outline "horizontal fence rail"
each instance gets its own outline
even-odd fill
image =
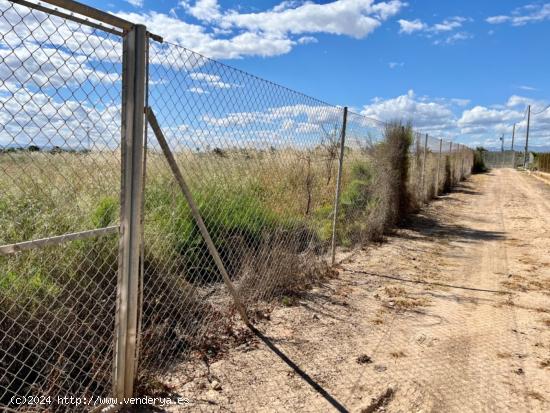
[[[0,255],[8,255],[27,250],[61,244],[70,241],[80,240],[88,238],[99,237],[111,234],[114,234],[118,232],[119,228],[117,225],[93,230],[84,231],[35,240],[0,246]]]
[[[433,137],[406,124],[379,121],[291,90],[167,42],[132,23],[75,2],[58,0],[39,3],[0,0],[0,115],[5,122],[0,133],[0,291],[0,406],[23,411],[28,407],[14,404],[14,397],[71,395],[104,400],[155,393],[156,384],[179,379],[191,358],[214,359],[250,333],[245,324],[254,325],[265,307],[293,300],[330,276],[332,267],[358,247],[380,239],[404,217],[468,177],[474,162],[473,151],[462,145]],[[100,406],[76,406],[53,402],[47,408],[52,411],[93,410]]]

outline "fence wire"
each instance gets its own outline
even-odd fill
[[[399,211],[391,212],[393,181],[387,179],[392,173],[391,142],[384,144],[390,125],[349,111],[345,131],[340,210],[334,221],[334,202],[343,123],[343,110],[232,68],[175,45],[153,43],[150,50],[149,105],[154,112],[225,266],[249,312],[254,315],[261,304],[279,300],[289,304],[328,273],[327,260],[334,222],[337,247],[348,249],[382,236],[390,223],[395,225]],[[195,371],[183,371],[178,363],[194,351],[214,359],[231,343],[244,338],[227,326],[233,323],[234,306],[223,285],[214,262],[165,160],[153,131],[149,130],[145,200],[145,270],[140,362],[140,375],[144,383],[156,382],[150,375],[176,381]],[[395,189],[408,192],[414,207],[424,203],[445,189],[443,183],[448,182],[448,189],[466,176],[471,168],[471,152],[458,145],[447,153],[425,146],[424,136],[407,128],[412,157],[403,187]],[[387,211],[396,218],[386,218]]]
[[[154,112],[197,204],[206,226],[228,272],[245,303],[270,300],[276,294],[307,287],[307,275],[312,272],[329,245],[343,110],[234,69],[178,46],[164,44],[151,46],[150,54],[149,105]],[[151,130],[148,137],[148,159],[145,198],[145,265],[141,371],[149,370],[153,367],[166,371],[193,349],[206,347],[209,352],[224,341],[223,327],[231,317],[232,307],[214,262],[161,152]]]
[[[0,252],[0,403],[27,411],[42,411],[45,407],[36,401],[49,396],[52,408],[61,411],[67,408],[56,403],[56,398],[71,395],[104,397],[110,395],[118,248],[117,226],[120,182],[120,120],[121,38],[61,18],[6,1],[0,1],[0,146],[0,245],[4,246]],[[82,233],[71,240],[60,244],[59,237],[71,233]],[[82,232],[102,228],[106,231]]]
[[[550,173],[550,153],[538,153],[536,157],[536,167],[539,171],[547,173]]]
[[[503,151],[482,151],[483,160],[486,166],[490,168],[515,168],[524,166],[525,153],[516,151],[507,150]]]
[[[331,246],[336,248],[337,256],[379,239],[407,213],[413,211],[467,177],[473,162],[472,152],[464,146],[432,138],[408,126],[389,124],[354,113],[277,85],[172,44],[149,41],[146,104],[154,114],[228,275],[253,322],[267,317],[274,305],[292,305],[330,276]],[[0,134],[0,319],[0,404],[25,411],[44,410],[40,407],[15,403],[13,397],[59,397],[74,395],[88,399],[113,396],[114,341],[122,326],[115,325],[117,292],[121,190],[121,151],[122,39],[116,34],[20,5],[0,0],[0,116],[4,122]],[[195,358],[212,364],[230,347],[247,344],[251,332],[238,323],[235,304],[222,281],[220,271],[172,172],[154,130],[148,127],[145,136],[146,147],[143,200],[143,265],[140,283],[136,395],[165,393],[168,383],[184,383],[199,373],[187,363]],[[82,406],[47,402],[53,411],[82,411]],[[340,178],[338,210],[335,214],[335,198]]]

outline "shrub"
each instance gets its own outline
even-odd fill
[[[446,193],[450,192],[452,188],[453,184],[453,175],[451,163],[452,159],[451,156],[447,155],[445,157],[445,165],[444,184],[443,191]]]
[[[93,224],[95,228],[103,228],[113,224],[117,219],[119,208],[119,200],[112,196],[108,196],[101,199],[94,211],[93,210],[91,219]]]
[[[409,168],[409,152],[412,141],[412,125],[403,126],[400,122],[393,122],[386,127],[383,142],[375,146],[373,156],[373,168],[376,173],[373,184],[373,195],[376,205],[371,211],[368,219],[369,225],[369,239],[377,240],[408,214],[412,208],[411,195],[407,187]]]
[[[488,169],[484,161],[484,152],[488,151],[482,147],[477,147],[475,151],[474,152],[474,159],[472,169],[472,173],[483,173],[488,171]]]

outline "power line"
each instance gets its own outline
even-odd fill
[[[535,116],[540,114],[544,112],[550,108],[550,104],[548,105],[544,108],[544,109],[540,111],[535,113],[531,113],[531,116]]]

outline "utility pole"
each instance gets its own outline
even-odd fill
[[[512,155],[512,168],[515,168],[515,152],[514,147],[515,131],[516,125],[515,122],[513,126],[512,141],[511,145]]]
[[[528,105],[528,114],[527,121],[526,138],[524,156],[524,168],[527,169],[528,161],[529,161],[528,154],[528,145],[529,135],[530,123],[531,105]]]

